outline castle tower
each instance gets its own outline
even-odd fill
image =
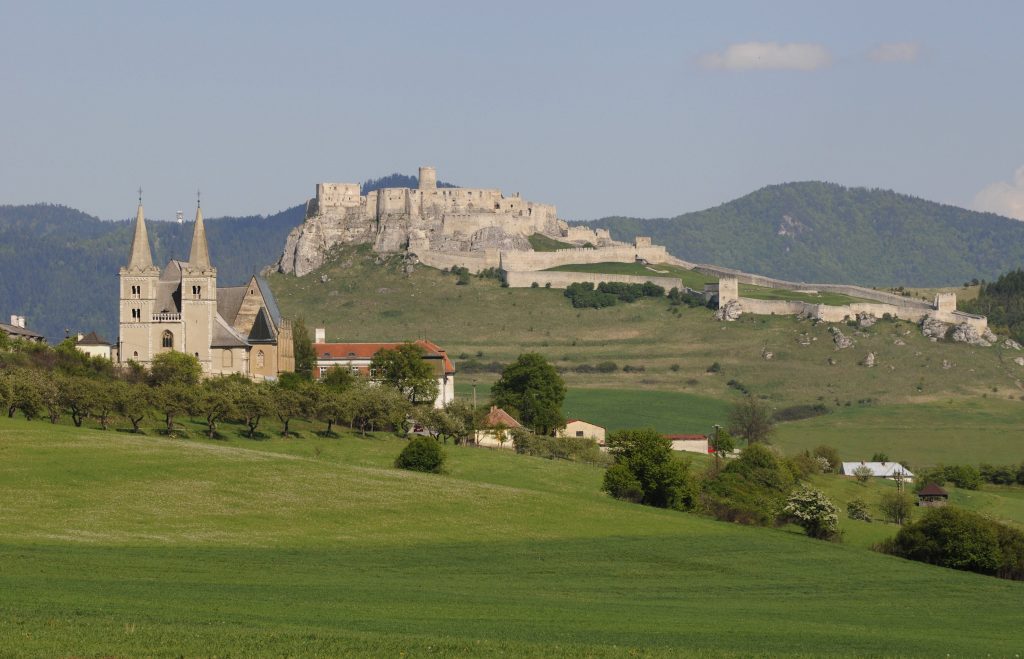
[[[154,315],[160,271],[154,266],[146,227],[140,189],[139,201],[133,239],[127,265],[119,270],[119,323],[118,360],[122,362],[130,360],[146,363],[150,362],[155,351],[150,330]]]
[[[421,191],[435,190],[437,187],[436,171],[434,167],[428,166],[421,166],[419,169],[419,176],[418,189]]]
[[[210,262],[204,221],[200,206],[197,202],[197,208],[189,260],[182,268],[180,297],[183,332],[178,350],[191,354],[197,358],[203,367],[204,372],[212,372],[211,348],[216,310],[217,288],[217,272]]]

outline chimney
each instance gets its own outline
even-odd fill
[[[24,316],[18,316],[18,327],[25,329],[26,327],[26,320]]]
[[[18,317],[15,313],[10,316],[10,325],[16,327],[18,327]]]
[[[325,336],[325,328],[315,328],[315,343],[326,343]]]
[[[77,336],[76,340],[80,342],[84,337],[85,336],[83,333],[79,332],[78,334],[77,332]]]

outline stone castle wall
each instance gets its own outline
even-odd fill
[[[665,247],[660,245],[643,247],[632,245],[618,246],[601,247],[593,249],[585,248],[563,249],[551,252],[535,252],[503,251],[501,268],[507,271],[536,271],[564,265],[577,264],[591,264],[609,262],[634,263],[638,258],[653,263],[663,263],[669,258]]]
[[[793,315],[804,316],[827,322],[837,323],[856,318],[859,313],[867,314],[880,318],[888,314],[894,318],[915,323],[919,323],[929,316],[946,323],[957,325],[965,323],[982,333],[987,327],[987,319],[982,316],[977,316],[956,311],[950,311],[907,305],[880,303],[852,303],[848,305],[831,305],[789,300],[765,300],[741,297],[738,300],[743,313],[762,315]]]
[[[616,282],[636,284],[651,282],[664,288],[666,293],[673,288],[682,288],[682,283],[680,278],[652,276],[606,274],[598,273],[562,271],[545,271],[505,271],[505,280],[511,288],[529,288],[535,283],[540,287],[546,287],[549,283],[551,288],[562,289],[573,283],[582,282],[590,282],[596,285],[603,282]]]

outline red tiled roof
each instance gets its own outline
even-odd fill
[[[948,493],[940,486],[934,483],[930,482],[921,489],[918,493],[919,496],[948,496]]]
[[[381,342],[379,343],[314,343],[313,346],[317,359],[334,359],[338,360],[355,359],[370,360],[378,352],[385,349],[393,350],[401,346],[404,342]],[[456,373],[454,365],[444,350],[435,343],[422,339],[412,342],[424,349],[426,359],[443,359],[445,373],[450,375]]]
[[[482,425],[486,428],[492,428],[500,426],[507,428],[518,428],[523,426],[506,412],[502,409],[492,405],[490,410],[483,420]]]

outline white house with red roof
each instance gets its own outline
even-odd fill
[[[395,350],[405,342],[345,343],[329,343],[325,341],[325,330],[318,327],[315,331],[316,340],[313,345],[316,356],[316,365],[313,371],[314,378],[318,379],[329,369],[336,366],[344,367],[373,379],[374,374],[369,370],[373,356],[382,350]],[[434,343],[423,338],[412,342],[424,350],[423,359],[429,363],[437,376],[438,394],[433,406],[440,409],[455,399],[454,382],[455,368],[446,351]]]

